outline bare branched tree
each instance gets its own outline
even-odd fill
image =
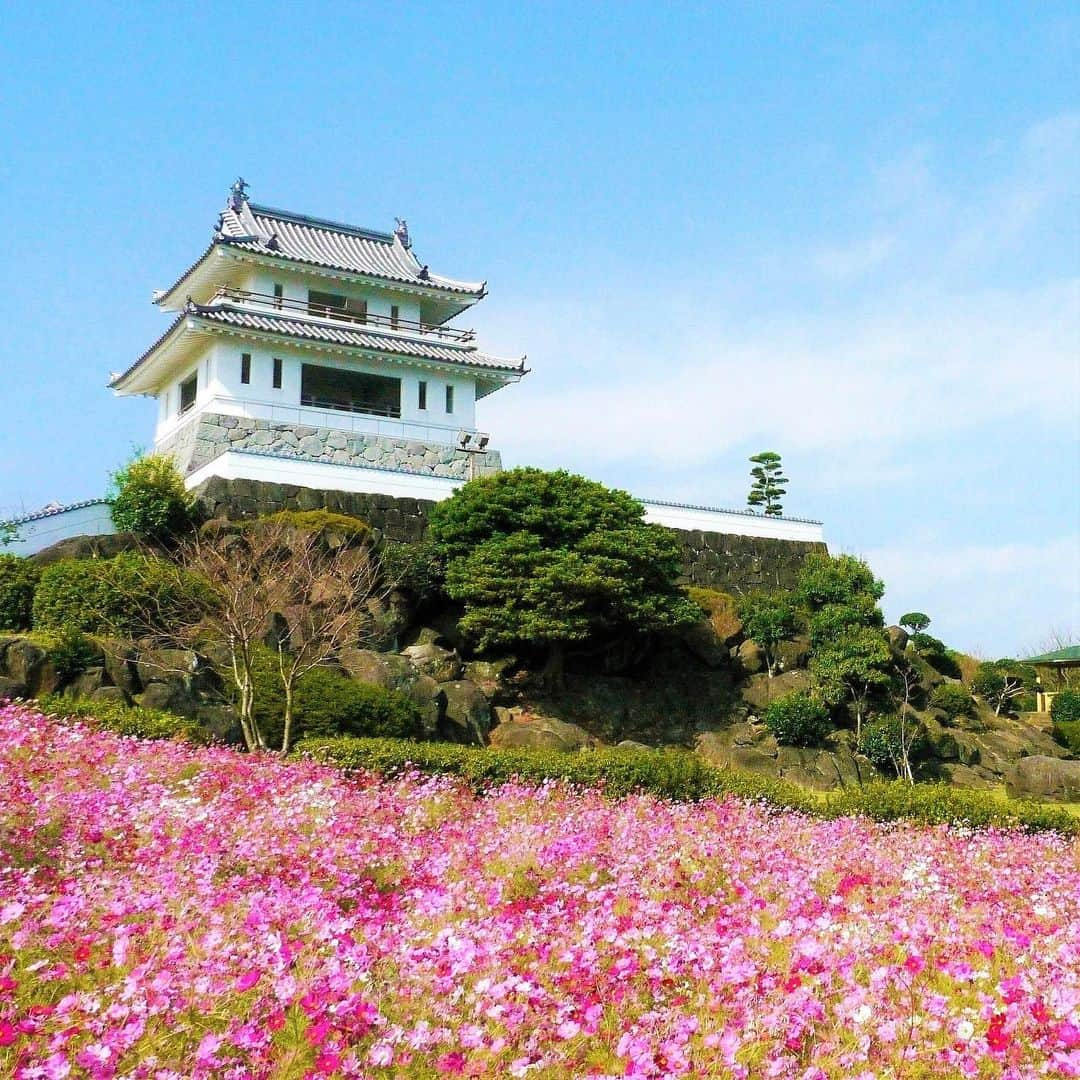
[[[203,586],[179,618],[173,605],[167,613],[159,610],[160,588],[148,590],[141,610],[127,615],[126,622],[138,624],[144,637],[159,645],[196,649],[209,643],[222,644],[228,652],[231,679],[236,691],[238,719],[247,749],[270,749],[255,714],[255,666],[259,646],[269,643],[275,649],[285,702],[283,739],[279,749],[286,754],[292,744],[296,684],[307,671],[336,657],[345,648],[369,643],[376,633],[380,606],[390,588],[384,584],[378,560],[369,542],[320,529],[297,526],[285,518],[268,518],[241,524],[211,522],[180,547],[171,566],[178,590],[189,587],[193,577]]]

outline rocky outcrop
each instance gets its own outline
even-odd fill
[[[1080,760],[1067,760],[1041,755],[1035,755],[1020,759],[1005,776],[1006,792],[1010,797],[1019,798],[1023,797],[1062,802],[1080,802]]]
[[[501,749],[543,749],[569,752],[578,751],[596,745],[596,741],[580,726],[553,718],[531,714],[519,709],[496,709],[496,714],[500,721],[490,734],[490,746]]]
[[[31,561],[43,567],[65,559],[109,559],[123,552],[146,549],[146,543],[134,533],[117,533],[91,536],[81,536],[64,539],[29,556]]]
[[[474,683],[464,680],[456,680],[437,684],[444,699],[444,706],[438,729],[440,737],[452,742],[486,744],[491,725],[492,711],[488,700]]]

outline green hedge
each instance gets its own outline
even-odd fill
[[[616,797],[636,792],[650,793],[683,802],[727,795],[764,802],[774,807],[829,817],[861,815],[879,821],[907,819],[930,824],[965,822],[973,826],[1019,827],[1029,831],[1051,830],[1069,834],[1080,834],[1080,820],[1058,807],[1022,801],[1003,801],[991,794],[965,791],[942,785],[910,785],[898,781],[842,790],[819,798],[785,781],[717,768],[688,752],[672,750],[646,751],[612,748],[574,754],[555,751],[498,750],[439,743],[414,743],[400,740],[347,738],[313,739],[299,741],[293,753],[348,770],[368,770],[389,777],[411,771],[459,776],[479,791],[514,778],[530,783],[558,780],[584,787],[602,786],[606,794]]]
[[[1053,733],[1056,740],[1076,757],[1080,757],[1080,720],[1061,720],[1053,722]]]
[[[34,702],[34,708],[46,715],[61,718],[75,718],[93,721],[96,725],[124,736],[148,740],[179,739],[199,745],[207,745],[214,741],[208,729],[189,719],[169,712],[114,702],[62,697],[58,695],[46,695]]]
[[[962,823],[978,828],[990,827],[1021,828],[1027,831],[1056,831],[1068,834],[1080,834],[1080,820],[1064,808],[1026,800],[1004,800],[991,793],[960,789],[944,784],[909,784],[897,781],[876,783],[832,792],[826,796],[820,809],[825,816],[838,817],[859,815],[883,822],[909,819],[928,824],[951,824]]]
[[[89,633],[136,634],[147,630],[140,613],[154,612],[154,621],[162,630],[179,622],[187,622],[207,600],[207,590],[193,577],[165,559],[127,551],[109,559],[66,559],[51,565],[42,572],[33,600],[33,626],[41,630],[74,629]]]
[[[27,559],[13,554],[0,554],[0,631],[20,631],[30,628],[33,599],[40,576],[40,569]]]
[[[415,769],[421,772],[459,776],[479,790],[514,778],[533,783],[556,780],[586,787],[603,786],[606,793],[615,797],[637,792],[647,792],[682,801],[690,801],[728,793],[794,809],[810,810],[813,799],[794,785],[759,776],[717,769],[688,751],[605,748],[578,754],[544,750],[500,750],[447,743],[420,743],[388,739],[341,738],[331,739],[308,738],[297,743],[294,753],[349,770],[370,770],[390,777]]]
[[[1053,720],[1057,723],[1075,723],[1080,722],[1080,690],[1066,689],[1056,693],[1051,704],[1050,713]]]

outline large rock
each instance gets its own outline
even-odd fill
[[[1080,802],[1080,760],[1064,760],[1041,755],[1022,758],[1005,776],[1007,795],[1016,798],[1026,797],[1063,802]]]
[[[373,684],[388,689],[407,692],[416,681],[420,674],[407,658],[396,654],[387,654],[361,649],[350,648],[342,651],[339,656],[339,663],[344,672],[355,681]]]
[[[195,717],[198,711],[199,703],[187,686],[180,680],[166,682],[153,682],[148,684],[143,692],[136,700],[142,707],[166,711],[189,718]]]
[[[439,723],[445,708],[446,698],[436,681],[428,675],[419,675],[406,692],[420,712],[422,734],[426,738],[433,738],[438,734]]]
[[[596,744],[585,730],[574,724],[553,718],[518,712],[499,723],[490,733],[490,746],[505,749],[546,749],[564,751],[576,751]]]
[[[445,704],[439,732],[442,737],[453,742],[482,744],[486,742],[491,723],[491,705],[476,685],[466,680],[455,680],[437,684],[445,699]]]
[[[130,704],[131,698],[121,687],[110,685],[100,687],[92,692],[89,696],[92,701],[113,703],[121,705],[126,705]]]
[[[55,692],[60,686],[62,681],[44,649],[25,638],[19,638],[9,641],[5,652],[5,667],[9,678],[25,687],[28,696],[35,697]]]
[[[735,655],[740,669],[746,675],[753,675],[765,670],[765,654],[759,645],[751,639],[747,639],[740,644],[736,650]]]
[[[681,641],[693,655],[711,668],[718,668],[728,663],[730,659],[730,649],[720,638],[709,620],[703,619],[684,628],[680,634]]]
[[[464,678],[476,684],[486,696],[494,703],[508,693],[507,680],[517,667],[517,660],[513,657],[503,657],[491,660],[479,660],[466,663],[464,670]]]
[[[457,680],[462,675],[463,665],[457,653],[430,642],[410,646],[402,650],[401,654],[423,674],[430,676],[437,682],[445,682]]]
[[[243,739],[242,730],[234,707],[226,704],[199,704],[196,709],[195,716],[199,724],[207,729],[215,740],[231,745],[242,745]]]
[[[104,666],[93,666],[86,669],[74,677],[65,689],[65,694],[76,698],[89,697],[106,684]]]
[[[133,695],[141,690],[138,674],[136,649],[126,643],[114,641],[105,641],[103,647],[104,655],[103,662],[107,677],[107,682],[122,689],[127,695]]]
[[[71,537],[60,541],[35,553],[29,557],[33,562],[43,567],[65,559],[107,559],[123,552],[146,549],[145,543],[135,533],[117,533],[103,535]]]
[[[776,649],[776,656],[783,671],[790,671],[806,667],[810,653],[810,644],[809,637],[805,635],[798,635],[790,639],[780,642]]]
[[[887,628],[886,632],[890,648],[897,654],[902,654],[906,650],[909,639],[908,632],[901,627],[893,625]]]
[[[791,692],[808,690],[810,686],[810,677],[806,671],[797,669],[782,672],[771,678],[766,674],[753,675],[740,690],[742,698],[757,715],[762,714],[770,702]]]
[[[27,688],[24,684],[6,676],[0,676],[0,701],[20,699],[27,697]]]

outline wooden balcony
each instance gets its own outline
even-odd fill
[[[475,331],[438,326],[400,317],[355,311],[335,306],[314,303],[226,286],[217,290],[209,302],[210,306],[223,301],[287,316],[298,316],[343,323],[352,326],[361,326],[460,344],[469,344],[475,340]]]

